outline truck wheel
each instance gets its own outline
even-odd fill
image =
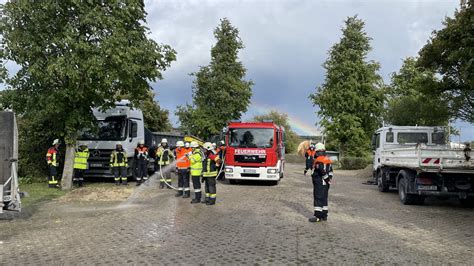
[[[279,181],[269,181],[269,185],[271,186],[275,186],[278,185]]]
[[[237,184],[237,180],[229,179],[229,183],[233,185]]]
[[[408,182],[406,178],[407,177],[402,177],[399,181],[398,185],[398,189],[400,200],[404,205],[413,205],[420,201],[419,200],[417,195],[408,194],[407,192],[408,190]]]
[[[463,207],[472,208],[474,207],[474,197],[468,197],[470,198],[463,199],[459,199],[460,202]]]
[[[377,176],[377,182],[378,190],[381,192],[388,192],[389,190],[389,185],[387,183],[386,176],[383,172],[383,170],[379,170]]]

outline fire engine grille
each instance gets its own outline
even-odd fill
[[[260,155],[235,155],[234,158],[235,162],[246,163],[262,163],[262,164],[266,162],[266,157],[264,157]]]

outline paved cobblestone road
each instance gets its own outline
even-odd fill
[[[328,222],[313,224],[307,222],[307,218],[312,214],[312,188],[310,178],[301,175],[301,166],[288,164],[286,177],[276,186],[265,186],[253,183],[234,185],[218,184],[218,202],[216,206],[190,205],[188,199],[175,198],[171,190],[159,190],[155,182],[139,188],[130,200],[120,203],[53,202],[46,204],[27,218],[0,222],[0,264],[94,264],[98,263],[115,264],[272,264],[337,263],[357,264],[368,263],[474,264],[474,210],[461,208],[456,201],[428,201],[425,206],[404,206],[400,204],[396,193],[379,193],[375,187],[361,184],[366,179],[356,176],[357,172],[337,171],[330,193],[330,216]]]

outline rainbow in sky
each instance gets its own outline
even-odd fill
[[[253,100],[251,105],[250,105],[248,113],[251,113],[253,117],[253,115],[261,115],[266,114],[273,110],[277,111],[281,111],[287,114],[289,118],[289,123],[293,131],[294,131],[299,135],[312,136],[316,136],[321,135],[321,130],[315,126],[300,119],[300,118],[290,114],[290,113],[285,110],[281,110],[280,108],[274,108],[276,107],[265,104],[260,103]]]

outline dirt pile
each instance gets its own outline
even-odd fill
[[[135,186],[129,186],[126,187],[122,186],[118,186],[110,185],[112,186],[107,186],[93,187],[95,186],[88,187],[84,187],[73,190],[67,194],[62,197],[57,200],[61,202],[84,201],[122,201],[127,199],[133,193]]]

